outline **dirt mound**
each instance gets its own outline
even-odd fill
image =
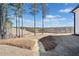
[[[55,48],[57,44],[56,45],[55,39],[51,36],[47,36],[42,38],[38,41],[42,42],[42,44],[43,44],[46,51],[50,50]]]

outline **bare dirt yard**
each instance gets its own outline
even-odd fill
[[[35,56],[39,55],[39,49],[38,51],[39,48],[38,47],[37,40],[34,40],[26,38],[15,38],[11,39],[6,39],[0,40],[0,55],[6,56],[4,55],[9,56]]]
[[[13,55],[11,56],[40,56],[38,55],[45,56],[56,56],[71,55],[79,55],[79,36],[75,36],[71,35],[73,33],[60,34],[46,33],[45,33],[42,35],[41,33],[37,33],[35,37],[34,34],[31,32],[25,31],[24,29],[24,37],[23,38],[19,38],[5,39],[2,40],[1,38],[0,43],[0,55],[6,56],[5,55],[9,56]],[[14,33],[12,34],[15,34],[15,30],[11,31]],[[46,50],[47,48],[47,52]],[[41,40],[43,41],[40,41]]]
[[[36,56],[38,55],[34,52],[36,51],[34,51],[27,49],[20,48],[15,46],[5,45],[0,45],[0,56]]]
[[[79,56],[79,36],[74,36],[74,35],[64,35],[64,36],[60,35],[59,36],[47,36],[47,37],[50,37],[50,39],[52,41],[53,44],[55,43],[56,45],[55,47],[51,49],[49,46],[50,49],[47,51],[44,49],[44,45],[43,45],[44,43],[42,42],[39,43],[39,46],[40,46],[40,54],[41,56]],[[49,43],[50,42],[49,39],[43,38],[43,39],[41,38],[42,40],[45,39],[49,41],[47,43],[49,43],[49,45],[51,45],[51,43]],[[55,42],[53,43],[53,42]],[[45,44],[46,44],[46,43]],[[53,45],[54,46],[54,45]]]
[[[50,35],[54,36],[58,36],[60,35],[56,35],[51,33],[52,34],[48,33],[44,33],[43,36],[41,33],[37,33],[36,37],[35,35],[34,37],[33,33],[31,33],[29,34],[24,36],[24,38],[16,38],[8,39],[4,39],[2,40],[1,38],[0,43],[0,55],[4,55],[5,57],[5,55],[10,56],[10,55],[17,56],[21,56],[19,55],[24,56],[36,56],[40,55],[39,46],[41,45],[38,45],[39,40],[44,37],[46,37]],[[66,34],[62,34],[62,35],[66,35]],[[67,34],[67,35],[71,35],[69,34]],[[40,49],[41,49],[41,48],[40,47]],[[49,54],[48,53],[48,55],[49,55]]]

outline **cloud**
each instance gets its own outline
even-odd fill
[[[69,5],[67,4],[69,3],[64,3],[65,6]]]
[[[71,17],[71,18],[65,18],[65,17],[63,17],[61,15],[46,15],[46,18],[44,19],[44,25],[45,27],[61,27],[61,26],[73,26],[73,18]],[[25,27],[34,27],[34,20],[33,19],[26,19],[26,18],[24,18],[24,25]],[[42,19],[39,20],[38,19],[36,19],[36,27],[42,27]],[[13,20],[14,21],[14,26],[16,23],[15,20]],[[72,19],[71,18],[72,18]]]
[[[46,15],[47,20],[48,19],[50,19],[54,18],[54,19],[62,17],[59,15]]]
[[[55,21],[53,22],[57,21],[61,21],[67,19],[63,17],[62,17],[59,15],[46,15],[46,18],[43,20],[46,22]]]
[[[73,20],[70,18],[66,18],[59,15],[47,15],[45,19],[44,18],[45,27],[55,27],[68,26],[73,26]]]
[[[72,19],[66,19],[64,20],[54,20],[47,22],[45,22],[45,27],[60,27],[69,26],[73,26],[73,21],[69,22],[71,21],[67,21]],[[63,19],[63,18],[62,17],[62,19]]]
[[[68,13],[73,9],[71,8],[67,8],[63,9],[60,9],[59,12]]]

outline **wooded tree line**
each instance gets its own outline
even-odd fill
[[[31,7],[30,9],[32,10],[28,13],[33,15],[34,23],[34,35],[36,35],[36,30],[35,32],[36,24],[36,18],[37,12],[38,14],[40,9],[42,16],[41,14],[42,20],[42,33],[43,35],[44,27],[44,19],[46,15],[47,10],[46,9],[47,7],[45,3],[39,3],[41,4],[33,3],[31,4],[32,3],[28,4],[20,3],[8,3],[10,4],[5,3],[1,3],[0,6],[0,35],[2,39],[6,37],[5,36],[7,32],[7,30],[11,29],[12,28],[12,24],[11,19],[9,16],[9,13],[11,13],[10,10],[12,10],[13,14],[14,15],[16,19],[15,18],[16,22],[16,37],[20,37],[18,38],[23,37],[23,19],[24,17],[23,16],[26,11],[28,12],[28,11],[24,9],[24,5],[27,5],[28,5],[27,8],[28,6],[28,9],[30,4]],[[40,5],[41,8],[39,8]],[[27,14],[27,13],[26,12],[26,14]],[[18,31],[18,29],[19,29],[19,30]],[[19,33],[19,34],[18,35],[18,33]]]

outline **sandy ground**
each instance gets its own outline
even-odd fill
[[[36,55],[35,51],[32,51],[28,49],[25,49],[12,46],[4,45],[0,45],[0,56],[36,56]]]
[[[43,35],[41,33],[37,33],[35,37],[34,34],[28,31],[23,30],[24,31],[24,37],[23,38],[24,40],[20,40],[19,38],[17,41],[16,38],[13,39],[14,41],[12,41],[12,39],[9,39],[9,41],[8,40],[5,40],[2,42],[2,40],[0,40],[0,43],[3,43],[3,44],[0,45],[0,55],[7,55],[7,56],[14,55],[14,56],[19,56],[20,54],[21,56],[34,56],[34,55],[36,56],[39,55],[39,54],[41,51],[39,51],[39,46],[42,44],[38,45],[38,42],[39,42],[40,38],[44,37],[49,35],[52,35],[52,36],[59,36],[62,35],[62,37],[66,35],[71,35],[72,33],[67,33],[67,34],[53,34],[53,33],[44,33]],[[27,45],[26,43],[28,42],[29,40],[33,40],[36,42],[34,48],[32,50],[30,50],[26,48],[21,48],[16,46],[12,46],[12,45],[18,45],[19,46],[20,44],[15,44],[15,42],[17,43],[20,42],[21,43],[21,45],[24,45],[22,44],[24,42],[24,40],[27,41],[27,42],[25,42],[24,44],[26,44],[26,46],[30,46],[30,44],[31,42],[29,42]],[[40,55],[56,55],[56,54],[52,54],[53,52],[51,53],[51,51],[47,52],[44,51],[44,47],[42,53]],[[15,29],[12,30],[13,35],[15,35],[16,34]],[[7,44],[5,44],[7,41],[11,43],[11,45],[7,45]],[[60,40],[59,37],[55,37]],[[68,37],[65,37],[63,39]],[[6,41],[5,43],[4,41]],[[40,48],[41,50],[42,48]],[[70,38],[69,38],[70,39]],[[18,40],[19,40],[19,41]],[[15,41],[15,42],[14,42]],[[23,41],[23,42],[22,42]],[[3,43],[4,42],[4,43]],[[12,43],[11,42],[12,42]],[[62,54],[61,55],[62,55]]]
[[[27,31],[25,29],[23,30],[24,38],[32,39],[36,39],[36,40],[43,37],[50,35],[56,36],[63,35],[71,35],[73,33],[66,33],[60,34],[48,33],[43,33],[45,34],[40,33],[36,33],[36,36],[34,36],[34,33]],[[15,36],[16,32],[16,29],[14,28],[13,27],[12,31],[11,31],[14,36]]]
[[[39,55],[39,51],[38,48],[39,50],[38,46],[37,41],[31,40],[26,40],[23,38],[19,39],[12,39],[0,40],[0,55],[4,55],[11,56],[9,55],[17,56],[21,55],[22,56],[35,56]]]
[[[16,38],[6,39],[0,40],[0,55],[5,55],[10,56],[8,55],[19,56],[19,55],[24,56],[24,55],[27,56],[35,56],[39,55],[39,51],[38,40],[37,41],[34,35],[32,35],[34,34],[28,31],[23,30],[24,32],[24,37],[22,38]],[[13,35],[17,34],[16,33],[15,29],[13,29],[12,32]],[[31,49],[28,48],[32,47],[31,48]],[[29,38],[29,36],[30,36],[30,37]]]

